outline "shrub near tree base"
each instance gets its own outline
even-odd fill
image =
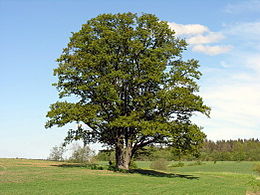
[[[165,159],[161,158],[161,159],[156,160],[151,163],[150,168],[158,170],[167,170],[168,168],[168,161]]]
[[[259,163],[255,165],[253,169],[255,171],[259,174],[260,174],[260,163]]]

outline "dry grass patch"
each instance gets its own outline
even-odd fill
[[[246,195],[260,195],[260,192],[246,192]]]

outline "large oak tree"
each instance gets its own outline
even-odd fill
[[[62,101],[52,104],[47,115],[48,119],[45,127],[49,128],[55,125],[59,127],[75,122],[86,125],[87,129],[80,125],[75,129],[70,129],[66,138],[67,142],[81,138],[86,142],[99,142],[114,148],[116,155],[116,167],[123,169],[129,169],[130,160],[138,150],[148,145],[157,143],[171,145],[185,151],[194,151],[202,142],[205,136],[200,127],[192,123],[190,119],[194,113],[199,112],[208,116],[210,109],[204,104],[202,99],[197,93],[199,88],[196,82],[201,77],[198,61],[193,59],[185,61],[182,60],[182,54],[187,45],[185,41],[176,37],[174,31],[169,28],[167,22],[159,20],[156,16],[149,14],[138,15],[131,13],[121,14],[102,14],[86,22],[79,32],[73,33],[67,46],[58,60],[59,64],[53,74],[58,77],[58,81],[54,85],[58,88],[60,98],[75,96],[72,102]]]

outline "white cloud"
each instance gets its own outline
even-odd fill
[[[186,24],[188,25],[173,23],[175,22],[168,22],[168,26],[169,25],[171,29],[175,31],[176,35],[187,35],[202,34],[209,31],[208,27],[205,26],[200,24]]]
[[[192,50],[198,52],[204,53],[210,55],[216,55],[225,53],[229,52],[232,48],[232,46],[214,46],[200,45],[196,45],[192,47]]]
[[[173,30],[174,30],[177,36],[181,36],[185,38],[190,45],[192,45],[192,50],[195,51],[209,55],[216,55],[228,52],[233,47],[229,46],[225,46],[215,45],[210,46],[208,45],[203,45],[205,44],[214,43],[218,42],[223,39],[224,39],[224,37],[223,33],[219,32],[214,32],[210,31],[208,27],[200,24],[189,24],[183,25],[185,24],[179,24],[172,22],[168,22],[169,27]]]
[[[238,14],[246,12],[260,12],[260,0],[247,0],[245,1],[241,1],[233,4],[229,4],[225,7],[224,11],[231,14]]]
[[[249,22],[245,23],[238,23],[230,25],[226,25],[225,28],[225,34],[230,35],[234,35],[238,37],[243,37],[247,39],[248,40],[252,40],[252,39],[256,40],[260,40],[260,35],[259,37],[260,31],[260,22]]]
[[[223,123],[221,124],[214,126],[214,130],[212,131],[207,132],[208,136],[207,135],[207,139],[216,141],[219,140],[240,139],[238,138],[242,139],[259,138],[259,133],[257,130],[247,129],[242,127],[238,127],[231,124],[232,125],[224,125]]]
[[[246,61],[246,63],[247,67],[248,67],[254,71],[254,72],[259,73],[260,76],[260,56],[258,55],[251,55],[247,57],[245,61]]]
[[[225,120],[231,123],[237,123],[241,126],[249,126],[247,127],[254,126],[259,120],[255,121],[255,117],[260,118],[260,100],[259,102],[260,96],[260,86],[256,84],[250,83],[250,87],[247,82],[246,84],[242,83],[243,80],[232,81],[228,77],[225,81],[228,83],[225,85],[220,85],[219,87],[215,86],[213,90],[206,94],[205,95],[209,100],[214,102],[213,104],[215,108],[212,113],[214,117],[222,117],[226,118]]]
[[[190,44],[204,44],[217,42],[223,39],[224,37],[225,36],[221,33],[215,32],[211,32],[209,33],[207,34],[209,35],[201,35],[193,36],[187,39],[187,42]]]
[[[260,74],[255,72],[253,73],[231,73],[225,74],[225,70],[222,69],[222,75],[221,71],[212,75],[211,79],[215,81],[215,82],[206,88],[201,88],[203,89],[201,94],[206,104],[212,108],[211,117],[209,120],[204,117],[198,117],[194,119],[196,123],[204,127],[204,132],[208,135],[208,139],[218,140],[223,139],[252,138],[260,138],[259,126],[260,126],[260,89]]]
[[[179,30],[179,35],[183,35],[190,44],[193,51],[204,53],[208,55],[215,55],[229,52],[228,54],[220,59],[216,58],[212,58],[214,65],[210,65],[203,68],[204,77],[202,77],[201,86],[201,94],[206,104],[212,108],[211,119],[202,116],[194,117],[194,121],[199,125],[204,127],[204,131],[208,136],[209,139],[217,140],[222,139],[253,138],[260,138],[260,54],[260,22],[244,22],[224,26],[219,32],[213,32],[208,29],[199,33],[187,32]],[[229,44],[225,45],[219,41],[226,37]],[[231,53],[230,51],[233,47],[231,44],[235,46]],[[216,65],[217,60],[219,60],[219,66]]]
[[[219,66],[219,68],[214,67],[212,72],[207,72],[208,75],[204,75],[207,79],[202,86],[201,94],[207,104],[212,108],[211,119],[206,119],[202,117],[195,118],[196,123],[204,127],[204,132],[208,135],[208,139],[218,140],[221,139],[254,138],[260,138],[260,86],[260,57],[256,54],[258,53],[237,51],[228,57],[231,57],[224,62],[222,60],[219,64],[234,64],[227,67]]]
[[[210,129],[207,133],[212,140],[212,138],[219,139],[225,139],[246,138],[259,137],[260,135],[258,127],[260,126],[260,111],[260,86],[256,84],[252,84],[258,80],[253,80],[249,85],[248,83],[244,84],[242,79],[233,80],[227,77],[222,84],[207,89],[202,95],[209,106],[210,105],[212,108],[211,119],[205,122],[204,122],[203,126]]]
[[[256,57],[259,62],[260,44],[260,22],[240,22],[242,23],[237,23],[233,24],[225,25],[223,30],[222,31],[227,38],[226,40],[227,40],[236,46],[236,58],[239,58],[240,55],[245,55],[246,57],[250,56],[250,60],[251,58],[255,59]],[[244,63],[248,65],[248,61]],[[244,56],[242,60],[245,60]],[[249,60],[249,58],[245,58],[248,60]]]
[[[220,64],[223,68],[229,68],[231,65],[224,61],[221,61]]]

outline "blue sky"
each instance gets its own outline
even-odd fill
[[[66,134],[67,127],[59,128],[45,129],[44,124],[46,120],[45,116],[50,104],[58,100],[56,89],[50,85],[56,81],[52,71],[57,65],[55,61],[68,42],[72,32],[78,31],[87,20],[103,13],[133,12],[138,13],[152,13],[156,15],[162,20],[168,21],[170,26],[176,31],[176,35],[185,38],[190,45],[184,54],[185,58],[194,58],[200,61],[203,78],[199,81],[201,88],[200,94],[212,109],[211,119],[201,116],[195,116],[194,121],[203,127],[210,140],[260,137],[260,0],[253,0],[241,1],[237,0],[207,1],[185,0],[181,1],[169,0],[158,1],[154,0],[97,0],[93,1],[67,0],[0,0],[0,42],[1,46],[0,59],[0,87],[1,91],[0,102],[0,157],[47,158],[50,148],[61,143]],[[98,149],[97,145],[91,147]]]

